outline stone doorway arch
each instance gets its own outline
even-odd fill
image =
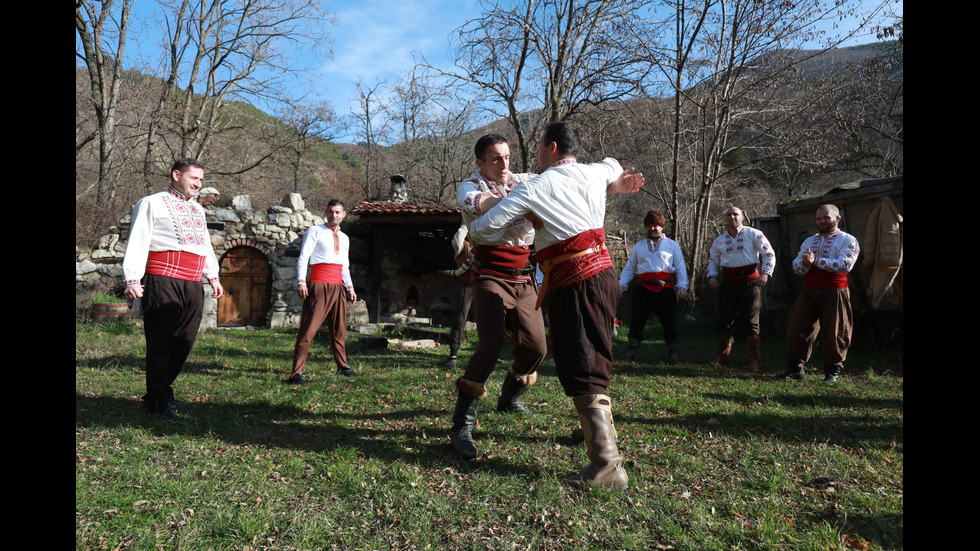
[[[222,257],[220,263],[220,278],[226,294],[218,300],[217,319],[217,326],[266,325],[270,304],[272,272],[267,256],[261,250],[248,246],[237,246],[228,250]]]

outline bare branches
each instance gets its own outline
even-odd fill
[[[524,169],[529,169],[536,138],[546,124],[571,117],[587,106],[595,106],[629,97],[637,92],[650,68],[649,63],[642,62],[625,42],[629,37],[626,27],[639,21],[639,12],[648,3],[640,0],[592,0],[583,2],[571,0],[526,0],[510,9],[488,2],[483,2],[484,15],[459,27],[454,71],[441,73],[452,78],[463,87],[478,90],[487,110],[508,120],[516,135]]]

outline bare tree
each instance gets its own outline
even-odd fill
[[[76,58],[84,62],[87,68],[90,81],[90,100],[95,113],[99,150],[99,167],[97,181],[93,184],[96,188],[96,204],[105,208],[117,196],[112,174],[116,137],[116,114],[127,35],[132,5],[131,0],[125,0],[117,7],[112,0],[106,0],[98,3],[85,0],[76,0],[76,27],[78,40],[76,44]],[[80,139],[76,135],[76,152],[93,138],[87,136]]]
[[[361,186],[366,198],[380,198],[385,185],[387,175],[381,170],[382,164],[382,153],[378,142],[386,141],[390,128],[390,120],[387,116],[381,96],[385,82],[377,80],[373,86],[367,86],[361,78],[356,85],[359,95],[358,105],[352,112],[352,116],[359,133],[359,137],[363,139],[361,144],[365,151],[363,158],[364,162],[364,179]]]
[[[161,0],[163,26],[166,30],[166,79],[154,112],[147,138],[144,173],[148,183],[155,166],[175,156],[187,156],[204,159],[218,133],[242,131],[241,114],[229,113],[224,109],[230,100],[274,101],[284,96],[281,87],[284,78],[297,72],[290,63],[284,48],[301,43],[316,44],[323,40],[331,18],[315,0],[246,0],[231,2],[220,0]],[[273,152],[268,151],[228,166],[211,168],[212,173],[238,173],[249,170],[271,156]],[[160,126],[166,126],[177,139],[177,143],[161,142]],[[158,151],[162,145],[167,153]]]
[[[487,109],[496,116],[506,118],[514,130],[523,170],[530,168],[537,139],[543,127],[552,122],[569,118],[584,108],[627,98],[638,91],[650,68],[650,64],[639,59],[632,44],[627,42],[631,35],[626,29],[632,25],[641,25],[640,12],[649,2],[641,0],[525,0],[508,8],[490,0],[481,0],[484,15],[461,26],[454,46],[456,71],[443,73],[464,87],[480,90]]]
[[[407,177],[413,193],[418,197],[437,203],[454,202],[457,186],[472,170],[473,165],[472,150],[469,143],[463,138],[472,124],[471,104],[454,96],[440,80],[425,73],[421,66],[404,75],[393,91],[394,95],[391,108],[392,125],[398,125],[400,142],[393,148],[400,166],[400,171]]]
[[[288,104],[278,113],[278,119],[285,123],[295,133],[289,136],[287,148],[287,161],[293,169],[293,192],[300,193],[300,175],[304,170],[304,157],[314,145],[335,138],[339,129],[339,121],[329,103],[321,101],[311,104]],[[313,175],[312,170],[307,171]],[[317,182],[318,186],[323,182]]]

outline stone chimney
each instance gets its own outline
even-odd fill
[[[404,203],[409,201],[409,195],[407,181],[403,175],[399,174],[391,175],[390,177],[391,184],[389,197],[389,201],[395,203]]]

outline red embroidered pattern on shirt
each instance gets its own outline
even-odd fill
[[[190,245],[205,245],[209,237],[204,216],[188,202],[180,199],[171,194],[164,196],[164,201],[172,220],[178,243]]]

